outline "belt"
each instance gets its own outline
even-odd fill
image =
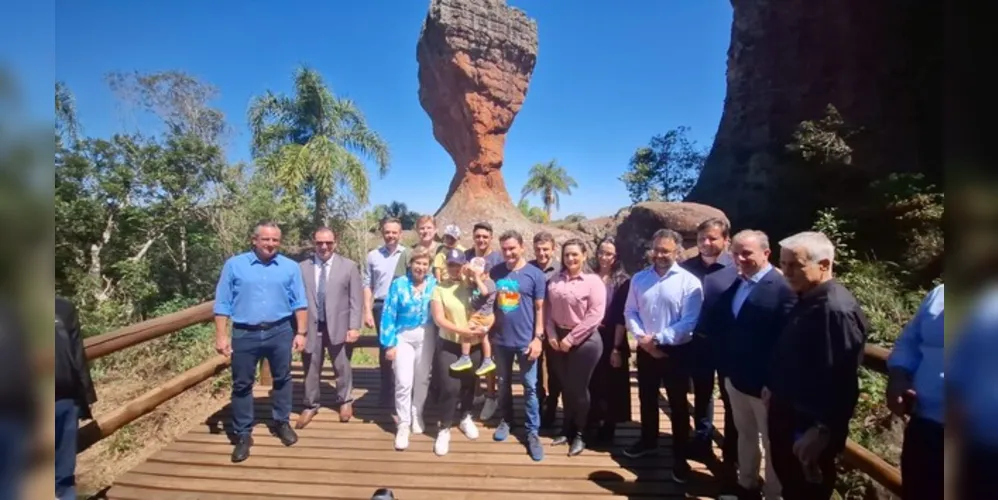
[[[232,328],[250,331],[260,331],[270,329],[290,321],[291,315],[282,319],[272,322],[261,323],[253,325],[242,323],[233,323]]]

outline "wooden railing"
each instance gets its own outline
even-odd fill
[[[139,396],[125,405],[112,411],[99,415],[93,420],[80,427],[78,438],[78,451],[82,452],[100,440],[109,436],[126,425],[151,412],[159,406],[194,386],[212,377],[229,367],[229,357],[217,355]],[[174,333],[188,327],[213,320],[213,302],[207,302],[196,306],[136,324],[105,334],[85,339],[84,344],[86,356],[91,361],[139,344]],[[847,441],[844,458],[848,464],[864,473],[893,493],[900,495],[901,477],[899,470],[867,449],[851,440]],[[879,346],[866,345],[864,365],[871,370],[886,374],[886,361],[890,351]],[[360,348],[377,346],[377,339],[372,336],[362,336],[354,346]],[[261,366],[260,385],[270,386],[269,369],[264,362]]]

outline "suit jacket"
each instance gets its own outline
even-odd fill
[[[337,344],[345,342],[347,330],[357,330],[361,329],[363,297],[360,272],[357,263],[338,254],[334,254],[330,259],[326,283],[325,307],[326,311],[327,333],[332,344]],[[300,263],[308,304],[308,320],[305,353],[321,352],[322,342],[318,335],[317,300],[317,286],[316,267],[314,259],[310,257]]]
[[[84,419],[92,418],[90,407],[97,399],[84,350],[77,311],[71,302],[61,297],[56,297],[55,302],[56,339],[55,348],[55,385],[56,399],[73,399],[79,408],[79,418]]]
[[[711,330],[718,335],[723,346],[720,371],[730,378],[733,386],[743,393],[757,397],[761,397],[761,390],[766,384],[774,350],[789,313],[797,300],[797,296],[788,285],[783,275],[773,268],[761,278],[745,299],[736,318],[732,311],[733,300],[743,280],[738,279],[722,294],[713,307],[711,313],[712,319]]]

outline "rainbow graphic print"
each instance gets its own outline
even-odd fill
[[[520,297],[519,282],[513,279],[505,278],[496,282],[497,293],[496,300],[500,309],[505,313],[512,312],[519,308],[520,302]]]

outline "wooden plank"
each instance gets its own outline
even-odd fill
[[[103,334],[84,339],[85,354],[90,361],[141,343],[176,332],[190,326],[210,321],[214,318],[213,308],[214,302],[210,301],[179,311],[145,321]]]

